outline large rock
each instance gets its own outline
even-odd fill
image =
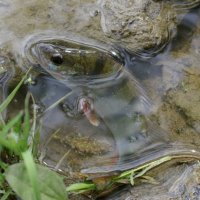
[[[199,0],[191,1],[187,0],[183,1],[173,0],[169,1],[161,0],[157,1],[149,0],[118,0],[114,1],[106,0],[89,0],[82,2],[78,0],[66,1],[62,0],[50,1],[46,0],[42,1],[29,0],[31,1],[19,0],[10,0],[0,4],[0,44],[6,40],[11,40],[14,38],[18,38],[18,39],[31,34],[48,30],[55,30],[66,34],[69,32],[97,40],[109,44],[117,43],[133,51],[140,49],[147,49],[152,48],[156,51],[162,49],[173,35],[176,29],[176,26],[180,19],[178,16],[180,9],[182,14],[186,13],[189,9],[199,4]]]
[[[101,26],[103,31],[107,37],[111,38],[116,41],[123,42],[126,47],[131,49],[135,46],[136,47],[140,47],[147,48],[156,47],[160,48],[169,40],[176,25],[176,13],[172,5],[167,3],[155,2],[151,0],[127,0],[123,1],[119,0],[114,1],[106,0],[100,0],[99,3],[101,10]]]

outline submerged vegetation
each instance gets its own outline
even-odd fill
[[[145,174],[149,171],[149,170],[175,158],[178,158],[175,156],[165,156],[159,159],[130,170],[109,177],[100,177],[93,180],[87,180],[86,176],[82,182],[72,184],[67,187],[64,183],[64,177],[57,173],[38,163],[36,150],[38,139],[38,131],[35,127],[36,121],[36,115],[31,116],[29,108],[30,108],[29,103],[31,99],[31,93],[26,94],[24,110],[20,112],[13,118],[8,121],[4,121],[1,115],[0,138],[0,157],[1,155],[0,166],[1,171],[0,178],[0,200],[15,199],[16,195],[20,197],[23,200],[35,199],[36,200],[62,200],[67,199],[70,194],[77,195],[82,193],[95,192],[99,194],[123,184],[129,184],[134,185],[136,179],[140,179],[141,181],[155,184],[159,183],[155,179]],[[0,106],[0,112],[2,113],[13,99],[18,91],[22,84],[27,82],[27,73],[7,98]],[[32,99],[33,103],[34,99]]]

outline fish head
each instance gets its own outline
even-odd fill
[[[117,73],[122,68],[122,64],[116,61],[111,54],[105,52],[106,50],[100,50],[95,47],[88,47],[84,45],[62,40],[53,40],[45,41],[45,40],[33,44],[29,49],[29,53],[34,61],[39,67],[40,69],[49,74],[60,80],[67,80],[70,76],[70,82],[74,77],[74,79],[85,80],[87,81],[93,79],[100,79],[104,78],[109,77],[113,74]]]

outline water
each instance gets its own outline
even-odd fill
[[[199,123],[200,117],[199,94],[199,49],[200,45],[199,41],[199,8],[188,10],[199,4],[199,1],[167,1],[161,6],[159,2],[143,1],[138,1],[137,7],[142,11],[147,8],[148,14],[157,26],[159,12],[168,12],[168,22],[161,32],[157,31],[157,36],[152,38],[148,31],[150,27],[141,30],[140,36],[130,42],[133,36],[126,35],[128,29],[123,29],[128,25],[123,23],[120,30],[116,29],[117,37],[106,35],[102,25],[101,13],[106,13],[102,5],[106,5],[107,1],[89,1],[85,2],[75,1],[28,1],[17,0],[13,1],[0,2],[1,18],[0,56],[1,101],[5,98],[29,67],[32,66],[31,81],[23,87],[13,103],[4,115],[4,119],[14,115],[22,106],[23,96],[27,91],[31,92],[38,110],[38,125],[41,129],[41,141],[39,145],[40,161],[44,164],[74,178],[80,173],[95,176],[108,175],[133,168],[167,155],[178,157],[182,156],[195,159],[199,158],[200,130]],[[170,188],[164,184],[167,178],[174,175],[172,164],[170,172],[167,164],[161,170],[157,170],[154,175],[160,179],[160,188]],[[125,13],[120,15],[122,22],[124,19],[130,22],[130,30],[129,34],[133,34],[132,29],[131,16]],[[145,183],[135,189],[142,200],[143,199],[141,191],[146,191]],[[163,189],[159,197],[163,195],[168,197],[172,194]],[[113,4],[112,11],[118,12],[120,0],[117,5]],[[132,198],[127,191],[122,191],[122,197]],[[175,189],[174,196],[178,197],[182,195]],[[194,185],[185,185],[192,190]],[[177,17],[175,24],[173,16]],[[153,197],[153,191],[148,197]],[[162,178],[162,171],[166,172]],[[198,165],[194,170],[198,169]]]
[[[29,89],[33,95],[38,100],[39,104],[43,104],[46,110],[63,96],[65,99],[58,103],[52,111],[54,115],[48,112],[45,113],[45,119],[41,119],[48,129],[47,133],[49,136],[49,129],[58,130],[64,125],[63,131],[58,131],[56,139],[65,142],[69,145],[74,142],[74,137],[79,138],[74,145],[78,146],[71,146],[72,150],[74,149],[81,154],[86,153],[84,156],[88,157],[88,154],[96,154],[103,157],[105,153],[110,153],[111,149],[106,150],[107,145],[104,141],[109,141],[113,137],[114,146],[110,144],[115,150],[114,155],[108,157],[102,160],[99,165],[105,164],[107,159],[110,162],[117,159],[117,162],[120,162],[122,156],[142,148],[147,143],[151,143],[151,138],[147,136],[144,115],[149,112],[150,106],[150,102],[145,95],[145,92],[140,85],[128,71],[124,70],[122,65],[114,60],[105,49],[101,50],[95,47],[87,47],[86,44],[77,44],[79,41],[51,40],[44,40],[45,42],[38,43],[31,45],[27,57],[32,57],[31,62],[35,61],[35,69],[54,78],[50,78],[43,76],[39,76],[34,79],[35,84],[31,85]],[[96,147],[91,148],[92,143],[97,141],[85,141],[87,136],[91,138],[92,134],[98,138],[100,137],[99,141],[105,143],[105,145],[100,143]],[[87,160],[88,165],[80,166],[79,169],[96,166],[98,162],[91,158],[92,164],[91,166]],[[54,61],[54,55],[59,55],[60,60],[59,63]],[[79,147],[84,140],[88,147],[83,148]],[[80,105],[82,101],[87,101],[87,105],[83,105],[82,111]],[[66,147],[63,153],[59,153],[65,155]],[[84,106],[87,106],[86,111],[84,111]],[[144,130],[140,130],[143,125]],[[122,131],[125,134],[122,136]]]

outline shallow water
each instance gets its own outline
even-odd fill
[[[108,14],[105,5],[110,5],[106,0],[97,2],[93,1],[33,1],[13,0],[15,1],[0,2],[0,39],[0,57],[1,101],[5,98],[29,67],[33,67],[30,83],[24,86],[4,115],[5,119],[11,117],[23,107],[22,103],[24,95],[27,91],[32,93],[38,112],[38,125],[41,129],[41,140],[39,148],[41,162],[72,177],[76,177],[79,172],[89,175],[98,176],[103,173],[107,175],[132,168],[167,155],[181,156],[199,158],[200,130],[199,80],[200,74],[199,66],[200,42],[200,15],[199,8],[188,10],[194,6],[199,5],[199,1],[167,1],[161,5],[157,2],[147,1],[139,1],[136,7],[141,10],[134,15],[141,18],[140,13],[147,9],[148,16],[155,20],[154,30],[160,22],[156,16],[162,16],[159,12],[168,12],[168,24],[158,33],[157,37],[150,37],[150,27],[138,29],[140,33],[133,33],[131,15],[123,12],[118,16],[119,7],[122,12],[131,1],[126,1],[127,5],[120,7],[121,1],[111,5],[110,9],[122,20],[128,21],[130,26],[126,24],[118,26],[111,27],[113,35],[108,36],[109,30],[101,26],[107,26],[110,22],[102,21],[102,16]],[[169,184],[165,185],[165,178],[174,176],[173,167],[168,173],[167,166],[155,173],[161,182],[160,187],[169,188]],[[149,186],[142,184],[135,189],[140,199],[152,199],[156,195],[150,192],[149,197],[142,196]],[[129,187],[118,199],[129,199],[134,198]],[[167,199],[172,195],[167,189],[163,189],[157,196]],[[139,27],[143,21],[136,19],[135,28]],[[175,198],[182,198],[175,188]],[[160,175],[163,169],[165,176]],[[134,9],[130,9],[130,13],[134,13]],[[192,185],[199,184],[198,180]],[[143,39],[137,35],[144,35]],[[146,19],[147,15],[141,15]],[[169,182],[174,180],[169,178]],[[190,185],[185,185],[191,189]],[[117,194],[113,194],[115,199]]]

